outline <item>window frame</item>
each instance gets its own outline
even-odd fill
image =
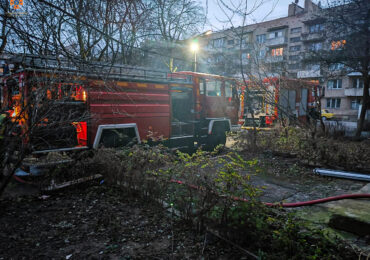
[[[355,99],[351,99],[351,110],[359,110],[359,106],[361,105],[361,98],[353,98]],[[356,104],[355,105],[355,106],[352,105]]]
[[[323,49],[323,42],[314,42],[309,45],[309,50],[312,51],[319,51]]]
[[[283,32],[282,30],[279,30],[270,32],[269,33],[268,35],[270,36],[267,38],[271,39],[275,39],[278,38],[283,37]],[[272,36],[274,37],[271,37]]]
[[[222,88],[223,84],[222,80],[211,78],[210,79],[206,79],[206,96],[209,97],[221,97],[222,95]],[[212,91],[216,93],[216,95],[209,95],[209,92]],[[212,82],[216,83],[214,84],[216,85],[212,85]],[[210,88],[211,85],[212,87],[212,89],[208,89]]]
[[[290,42],[293,43],[300,42],[301,41],[301,37],[299,36],[295,37],[291,37],[290,39]]]
[[[291,32],[290,30],[291,34],[300,33],[302,31],[302,27],[294,27],[296,28],[291,28]]]
[[[224,37],[220,37],[222,38],[213,39],[212,42],[212,46],[215,48],[220,48],[225,47],[225,40],[226,38]]]
[[[266,34],[258,34],[260,35],[256,35],[256,42],[261,44],[266,42]]]
[[[318,33],[324,30],[324,25],[321,23],[317,23],[319,24],[314,24],[310,25],[308,29],[309,33]]]
[[[273,57],[279,57],[284,55],[284,48],[282,47],[278,47],[280,48],[272,48],[270,54]]]
[[[235,44],[235,40],[233,39],[229,39],[231,40],[227,40],[227,45],[234,45]]]
[[[342,79],[330,79],[332,80],[328,80],[327,85],[328,89],[342,89]]]
[[[341,98],[326,98],[326,108],[333,109],[340,109],[341,102]]]
[[[358,89],[363,89],[364,87],[364,80],[361,78],[353,78],[352,81],[352,87]]]
[[[231,81],[227,81],[227,79],[224,83],[225,95],[226,98],[233,98],[233,85]],[[226,90],[229,89],[230,91],[230,93]]]
[[[301,49],[301,45],[294,45],[289,47],[289,51],[292,52],[300,51]]]
[[[290,55],[289,58],[289,60],[294,61],[299,61],[300,59],[300,55]]]

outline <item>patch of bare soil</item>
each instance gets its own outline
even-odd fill
[[[13,198],[5,198],[0,200],[0,259],[168,259],[172,258],[181,259],[239,259],[243,257],[238,250],[216,239],[207,239],[208,243],[204,246],[204,235],[198,233],[191,229],[191,226],[174,218],[171,225],[171,216],[161,206],[129,196],[118,187],[92,186],[82,189],[69,190],[48,196],[25,196]]]

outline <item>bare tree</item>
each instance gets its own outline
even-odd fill
[[[153,0],[153,11],[151,15],[153,22],[152,26],[153,34],[150,38],[149,36],[147,44],[159,53],[167,54],[162,57],[162,63],[165,64],[168,69],[173,72],[180,66],[184,69],[184,60],[175,58],[180,56],[187,57],[186,52],[190,52],[184,49],[178,42],[185,39],[185,38],[198,33],[205,23],[205,16],[202,8],[199,3],[193,0],[169,0],[171,1],[163,0]],[[180,53],[183,55],[175,55]]]
[[[0,54],[2,54],[3,53],[8,42],[8,36],[10,32],[9,27],[11,17],[9,14],[9,3],[8,1],[4,1],[0,3],[0,13],[1,11],[0,18],[0,27],[1,25],[0,32],[1,32],[0,37],[1,42],[0,45]]]
[[[328,68],[330,74],[330,68],[339,66],[342,69],[336,70],[342,75],[347,75],[352,72],[359,73],[363,83],[362,106],[357,124],[356,137],[360,136],[364,126],[366,112],[370,106],[369,90],[370,78],[370,33],[369,29],[370,19],[370,2],[366,0],[340,0],[336,1],[327,1],[327,8],[323,9],[316,18],[322,20],[324,27],[325,49],[318,51],[312,51],[307,59],[308,62],[319,62]]]

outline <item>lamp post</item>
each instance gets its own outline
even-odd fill
[[[197,52],[199,48],[199,46],[197,42],[195,41],[194,40],[191,44],[191,51],[194,52],[194,72],[196,72],[197,68]]]

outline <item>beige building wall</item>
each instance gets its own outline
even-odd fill
[[[327,107],[327,109],[334,113],[340,118],[347,120],[356,120],[357,116],[357,110],[351,108],[351,103],[358,96],[351,96],[350,92],[344,90],[352,87],[352,79],[347,75],[337,77],[343,80],[341,89],[328,89],[327,84],[328,78],[326,69],[317,64],[305,64],[302,60],[308,57],[310,49],[315,48],[325,48],[325,40],[320,30],[324,30],[320,25],[322,22],[317,17],[318,6],[311,2],[311,0],[305,0],[304,8],[293,3],[288,6],[289,12],[289,16],[260,23],[248,25],[243,27],[233,28],[217,32],[207,32],[198,37],[201,49],[200,58],[205,63],[210,64],[202,71],[238,77],[241,77],[241,71],[247,75],[270,76],[282,76],[292,78],[298,78],[319,81],[322,88],[325,88],[325,95],[322,101],[322,107],[326,108],[327,98],[340,98],[340,107],[336,108]],[[277,36],[271,40],[269,36],[273,34]],[[264,35],[265,39],[262,43],[260,35]]]

